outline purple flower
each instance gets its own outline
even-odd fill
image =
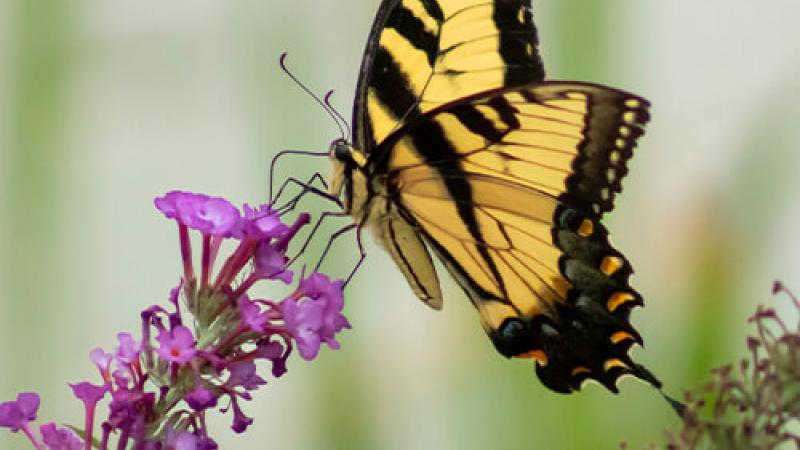
[[[274,377],[279,378],[287,372],[287,367],[286,362],[288,358],[289,354],[288,352],[283,355],[276,358],[272,359],[272,373]]]
[[[277,279],[282,281],[287,284],[291,283],[293,276],[293,272],[285,269],[286,264],[290,259],[274,245],[270,244],[266,241],[262,241],[259,245],[254,256],[255,270],[260,278],[271,279]]]
[[[217,396],[211,391],[202,386],[198,386],[183,398],[189,405],[189,406],[195,410],[202,410],[215,407],[217,403]]]
[[[160,345],[158,350],[158,354],[163,360],[177,363],[178,364],[184,364],[188,362],[195,356],[196,352],[194,345],[194,338],[190,330],[183,326],[177,326],[170,331],[162,330],[156,339]]]
[[[172,289],[171,290],[168,298],[169,298],[170,303],[171,303],[176,306],[178,305],[178,301],[180,293],[183,288],[184,284],[184,282],[183,278],[181,278],[178,285]]]
[[[266,314],[262,313],[258,305],[250,300],[245,295],[239,302],[239,310],[242,323],[244,325],[251,331],[261,333],[264,331],[264,326],[270,321]]]
[[[182,432],[173,432],[167,434],[167,445],[169,449],[178,450],[197,450],[197,442],[198,438],[194,435],[186,431]]]
[[[166,435],[166,446],[162,447],[160,443],[152,450],[215,450],[219,447],[212,439],[198,431],[191,433],[187,431],[178,431],[168,428]]]
[[[94,348],[90,353],[90,358],[94,364],[98,367],[104,380],[107,382],[111,380],[110,370],[113,359],[113,355],[106,353],[103,349],[99,348]]]
[[[154,413],[155,395],[136,390],[118,389],[112,393],[112,400],[109,406],[110,412],[108,422],[111,426],[129,433],[139,433],[143,431],[145,425],[152,417]]]
[[[180,223],[190,228],[197,230],[206,235],[227,235],[238,221],[240,216],[239,211],[225,199],[205,195],[179,191],[172,191],[161,197],[155,199],[155,205],[166,217],[175,219]]]
[[[284,321],[287,329],[297,342],[298,350],[301,356],[307,360],[311,360],[315,358],[319,351],[321,343],[319,332],[322,326],[322,318],[324,307],[324,303],[309,301],[299,302],[291,298],[283,301],[282,305],[283,309]]]
[[[61,428],[57,428],[54,423],[40,425],[40,430],[44,444],[46,445],[49,450],[80,450],[84,448],[84,443],[75,432],[69,429]]]
[[[322,339],[333,349],[338,349],[339,345],[335,338],[335,334],[345,328],[352,328],[347,320],[341,313],[344,306],[343,291],[343,280],[331,281],[326,275],[319,273],[312,273],[309,277],[301,281],[300,288],[306,295],[317,301],[321,301],[325,303],[325,307],[323,313],[323,323],[319,332]]]
[[[286,359],[288,358],[289,352],[284,353],[284,347],[280,342],[270,341],[265,339],[257,342],[257,348],[255,352],[255,357],[270,360],[272,363],[272,373],[274,377],[278,378],[286,373]]]
[[[256,366],[254,362],[250,361],[245,361],[232,364],[227,367],[230,374],[229,378],[226,383],[227,386],[231,388],[239,386],[243,387],[245,390],[250,391],[254,390],[267,383],[263,378],[256,374]]]
[[[318,353],[321,342],[325,342],[331,349],[338,349],[339,345],[334,336],[344,328],[350,328],[350,324],[341,313],[344,304],[342,292],[343,280],[338,280],[333,282],[325,275],[318,273],[313,273],[307,278],[301,281],[299,292],[302,297],[298,300],[290,298],[282,302],[285,325],[297,342],[300,355],[307,360],[315,358]]]
[[[142,347],[142,343],[133,339],[130,333],[118,333],[118,339],[121,345],[116,349],[115,356],[119,361],[125,364],[133,364],[139,362],[139,357]]]
[[[111,383],[107,381],[105,385],[99,386],[86,382],[82,382],[70,385],[75,396],[83,402],[85,410],[84,416],[85,418],[85,425],[84,429],[87,434],[83,437],[87,442],[91,442],[94,423],[94,419],[97,402],[104,397],[106,392],[111,389]]]
[[[17,395],[16,401],[10,401],[0,404],[0,427],[4,427],[9,428],[12,432],[16,432],[30,422],[34,421],[40,404],[40,399],[37,393],[29,392],[24,392]]]
[[[128,369],[124,368],[119,368],[113,372],[112,375],[114,382],[119,388],[128,388],[128,387],[132,381],[131,377],[131,373]]]
[[[180,220],[180,215],[177,203],[180,196],[186,194],[179,191],[171,191],[164,196],[155,198],[154,203],[157,209],[161,211],[168,219],[173,219]]]
[[[221,198],[208,198],[196,211],[196,224],[195,228],[205,234],[222,236],[227,235],[240,218],[240,213],[235,207],[226,200]]]
[[[167,435],[167,448],[171,450],[199,450],[199,438],[193,434],[187,431],[177,432],[172,430],[168,430]]]
[[[254,209],[246,204],[243,207],[244,215],[232,229],[232,236],[240,240],[244,239],[267,240],[280,236],[289,231],[289,227],[282,223],[279,214],[271,209],[268,205],[263,205]]]
[[[74,384],[70,384],[74,395],[84,403],[87,407],[91,406],[93,407],[99,400],[103,398],[108,390],[108,386],[104,385],[97,385],[87,382],[82,382]]]
[[[253,419],[245,415],[241,409],[235,397],[231,396],[232,405],[234,414],[234,419],[231,427],[234,432],[238,433],[242,433],[253,423]]]
[[[203,436],[198,438],[199,439],[198,444],[197,450],[217,450],[218,446],[214,440],[207,436]]]
[[[256,358],[261,358],[271,360],[278,358],[282,355],[284,350],[283,346],[280,342],[264,340],[257,343],[257,348],[255,354]]]

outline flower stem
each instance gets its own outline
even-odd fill
[[[192,260],[192,256],[191,243],[189,235],[188,227],[182,224],[179,224],[179,234],[182,260],[184,271],[184,278],[186,285],[187,292],[193,291],[195,283],[195,275]]]
[[[125,450],[127,447],[128,442],[130,434],[127,430],[122,430],[117,444],[117,450]]]
[[[200,288],[202,290],[208,289],[212,260],[211,236],[204,234],[202,244],[201,279],[201,284]]]
[[[87,403],[86,408],[84,430],[84,450],[92,450],[93,436],[94,414],[95,416],[96,403]]]
[[[110,435],[111,430],[111,426],[106,422],[102,424],[102,429],[103,433],[99,447],[99,450],[108,450],[108,443]]]
[[[232,255],[228,258],[220,271],[214,284],[214,289],[218,291],[221,287],[226,286],[232,281],[252,256],[258,241],[251,239],[244,239],[239,245]]]
[[[257,272],[254,272],[249,275],[241,285],[237,287],[236,291],[233,292],[232,298],[238,302],[238,299],[257,282],[261,278]]]
[[[24,433],[28,438],[36,449],[37,450],[45,450],[44,445],[40,442],[38,440],[35,436],[32,430],[31,430],[29,422],[25,422],[21,428]]]
[[[239,336],[247,330],[247,326],[241,325],[225,338],[210,351],[213,353],[219,355],[222,350],[232,342]]]

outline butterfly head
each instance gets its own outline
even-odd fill
[[[338,197],[344,196],[344,202],[347,210],[349,211],[351,207],[353,198],[353,179],[355,174],[361,173],[366,164],[366,160],[365,156],[344,139],[337,139],[330,144],[329,151],[329,155],[333,169],[330,186],[330,193]]]

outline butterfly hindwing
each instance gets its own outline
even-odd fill
[[[586,378],[596,379],[614,391],[616,378],[627,373],[658,383],[645,370],[631,361],[627,353],[631,345],[642,341],[628,321],[630,308],[641,303],[641,297],[629,286],[630,264],[611,244],[600,220],[602,213],[611,210],[634,145],[648,117],[646,100],[614,89],[582,83],[545,82],[519,88],[490,91],[437,108],[399,130],[387,141],[382,158],[373,159],[375,173],[386,174],[392,202],[438,254],[477,307],[484,327],[502,355],[536,358],[539,376],[546,385],[562,393],[577,389]]]

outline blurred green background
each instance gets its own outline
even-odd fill
[[[176,232],[152,207],[152,198],[176,187],[224,196],[238,203],[265,200],[268,161],[283,148],[324,150],[337,133],[330,119],[279,71],[276,58],[285,50],[296,73],[319,92],[336,88],[334,102],[349,117],[357,70],[378,0],[82,1],[0,0],[0,400],[12,399],[20,389],[42,393],[41,419],[80,423],[81,411],[65,383],[97,376],[86,355],[93,346],[113,347],[116,331],[138,331],[138,311],[156,301],[163,301],[180,274]],[[800,185],[794,183],[800,163],[800,62],[797,0],[732,1],[540,0],[533,2],[549,78],[600,82],[629,90],[652,100],[654,115],[609,222],[615,242],[635,265],[634,285],[644,294],[647,306],[632,317],[648,344],[634,355],[658,375],[672,394],[699,383],[710,368],[744,354],[745,319],[759,301],[769,302],[771,281],[779,277],[799,290]],[[498,356],[478,325],[476,314],[450,282],[444,312],[434,314],[417,301],[387,256],[370,243],[370,256],[347,294],[347,312],[354,329],[341,335],[342,351],[325,350],[313,364],[292,359],[288,376],[272,383],[245,408],[257,421],[244,436],[233,436],[227,417],[213,424],[222,449],[612,449],[625,439],[633,449],[662,438],[662,429],[676,426],[676,419],[653,390],[638,381],[624,380],[618,397],[593,384],[571,397],[550,393],[539,384],[531,364]],[[326,161],[297,159],[284,164],[281,174],[327,171]],[[333,271],[356,261],[352,241],[343,240],[337,248]],[[28,448],[17,436],[2,432],[0,448]]]

